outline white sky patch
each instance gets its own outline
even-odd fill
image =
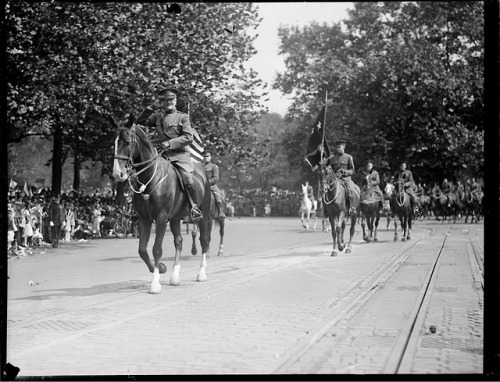
[[[277,72],[284,72],[285,68],[283,57],[278,54],[280,41],[277,33],[280,25],[287,26],[295,25],[302,27],[314,21],[321,23],[325,22],[330,24],[338,22],[347,18],[347,9],[353,9],[353,3],[346,2],[296,3],[255,3],[259,11],[259,16],[263,19],[256,31],[259,35],[254,42],[254,46],[257,52],[245,66],[252,68],[259,74],[259,78],[269,85],[269,96],[270,100],[263,103],[268,107],[269,111],[284,115],[292,102],[292,96],[285,96],[279,91],[270,89]]]

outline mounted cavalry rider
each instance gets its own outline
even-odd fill
[[[373,160],[367,160],[365,169],[361,171],[363,177],[361,189],[362,193],[366,193],[368,191],[372,193],[370,197],[374,201],[378,200],[381,204],[383,202],[384,198],[382,191],[380,189],[380,179],[379,175],[377,171],[373,169]]]
[[[395,181],[396,183],[400,179],[403,181],[404,189],[408,194],[410,198],[410,204],[414,215],[418,214],[418,208],[419,202],[414,192],[414,182],[412,172],[405,167],[407,167],[407,163],[403,161],[400,165],[399,169],[394,175]]]
[[[321,164],[329,166],[333,170],[335,174],[340,174],[340,178],[345,185],[347,190],[349,206],[349,214],[352,215],[356,214],[356,208],[352,205],[354,204],[353,197],[354,199],[353,193],[356,187],[355,183],[352,181],[351,177],[355,172],[353,157],[345,152],[346,140],[336,140],[335,145],[336,153],[323,160]]]
[[[217,184],[219,177],[219,170],[217,165],[211,162],[212,154],[211,150],[205,150],[204,155],[204,166],[206,174],[210,184],[210,188],[214,195],[219,213],[219,218],[225,218],[225,214],[224,214],[222,206],[224,205],[224,199],[222,193]]]
[[[311,201],[313,208],[314,210],[316,206],[314,195],[313,187],[309,185],[309,181],[307,181],[306,180],[305,185],[307,189],[307,196]]]
[[[146,109],[156,108],[155,112],[149,116],[145,122],[145,126],[152,128],[147,133],[152,143],[163,156],[169,159],[174,166],[178,169],[182,177],[191,207],[191,216],[194,222],[198,221],[202,218],[202,214],[196,203],[196,194],[193,185],[194,184],[193,177],[194,165],[190,158],[190,154],[188,147],[193,141],[193,132],[188,115],[177,110],[176,107],[179,90],[172,88],[164,88],[159,91],[157,99],[154,104]]]

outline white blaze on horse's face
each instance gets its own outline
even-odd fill
[[[128,178],[128,175],[125,166],[127,161],[123,160],[117,159],[119,142],[119,135],[115,140],[115,147],[114,154],[115,154],[113,170],[113,176],[115,180],[119,182],[124,181]]]

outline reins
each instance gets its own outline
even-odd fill
[[[335,176],[331,183],[328,183],[328,191],[329,191],[333,190],[331,186],[335,183],[337,183],[336,192],[334,197],[329,202],[327,199],[327,192],[324,193],[323,198],[324,203],[328,205],[329,204],[333,203],[337,198],[340,193],[340,181],[338,178],[338,176]]]
[[[130,129],[132,136],[131,149],[128,157],[116,153],[117,147],[117,141],[116,144],[114,158],[120,160],[126,160],[127,162],[126,166],[129,184],[133,192],[137,194],[141,194],[145,200],[148,200],[150,195],[154,188],[155,188],[168,177],[170,170],[170,166],[169,166],[166,174],[150,190],[149,194],[145,194],[144,192],[155,176],[158,168],[158,161],[161,156],[155,148],[156,154],[154,157],[144,161],[136,163],[133,162],[133,157],[136,146],[137,138],[136,126],[134,123]],[[146,183],[142,183],[138,178],[139,175],[154,165],[155,167],[154,171],[150,179]],[[132,181],[135,177],[140,185],[138,190],[134,189]],[[132,169],[146,164],[149,164],[142,169],[131,174]],[[125,128],[122,128],[122,130],[129,130]]]

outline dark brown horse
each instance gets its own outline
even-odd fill
[[[139,217],[138,225],[139,231],[139,254],[147,266],[153,277],[149,292],[154,294],[161,293],[160,274],[167,272],[166,266],[160,261],[162,256],[162,245],[167,225],[170,221],[170,229],[174,236],[175,256],[173,273],[170,280],[170,285],[180,285],[180,259],[182,247],[181,222],[182,217],[189,214],[188,200],[182,188],[182,182],[171,162],[159,155],[157,151],[139,125],[134,124],[134,118],[131,114],[128,120],[120,122],[115,143],[115,149],[113,175],[116,181],[122,182],[128,179],[134,194],[133,203]],[[204,170],[201,165],[195,165],[193,177],[197,200],[203,201],[198,205],[203,214],[203,219],[198,223],[200,230],[200,241],[202,248],[202,256],[200,269],[196,281],[207,281],[206,269],[207,265],[206,259],[210,241],[210,232],[208,228],[210,207],[210,187]],[[153,221],[156,226],[156,234],[153,249],[154,263],[150,259],[147,248]],[[137,178],[137,185],[133,185],[131,178]],[[131,173],[135,167],[136,173]]]
[[[219,256],[223,255],[223,245],[225,222],[225,217],[219,217],[220,212],[217,207],[215,198],[214,191],[211,191],[211,200],[210,217],[208,227],[209,231],[213,230],[212,229],[213,222],[219,226],[220,241],[218,253],[217,255]],[[192,237],[192,246],[191,251],[192,255],[196,255],[198,253],[196,243],[196,238],[198,231],[197,226],[193,224]],[[226,207],[224,197],[220,199],[222,199],[223,203],[221,207],[223,213]]]
[[[363,232],[363,239],[367,242],[373,241],[378,243],[377,231],[381,213],[383,206],[382,201],[375,198],[373,190],[368,189],[361,193],[360,202],[361,225]],[[366,233],[365,228],[365,220],[368,227],[369,234]]]
[[[322,179],[323,197],[322,201],[325,212],[329,219],[332,228],[333,248],[331,256],[337,256],[337,245],[339,251],[344,251],[344,240],[343,238],[346,222],[349,218],[351,222],[349,242],[345,248],[346,253],[351,253],[351,244],[355,229],[357,218],[356,214],[349,216],[348,211],[346,189],[344,182],[340,180],[340,173],[335,174],[328,170],[322,172]],[[355,184],[353,203],[351,207],[355,207],[359,212],[360,194],[359,187]]]
[[[411,240],[412,218],[412,211],[410,201],[410,197],[404,189],[404,181],[400,178],[396,183],[392,198],[391,205],[391,209],[394,214],[394,225],[395,229],[394,231],[395,235],[394,237],[394,241],[397,241],[398,237],[398,217],[400,222],[403,233],[402,234],[402,241]]]

